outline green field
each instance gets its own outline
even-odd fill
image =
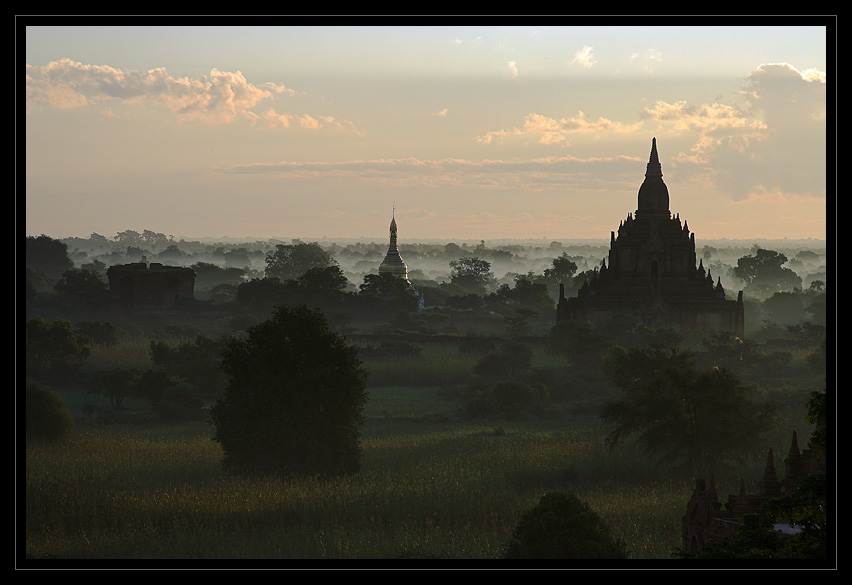
[[[631,559],[668,559],[680,543],[680,522],[693,488],[691,479],[674,477],[630,445],[610,452],[603,444],[607,430],[590,409],[555,409],[553,414],[519,420],[467,421],[459,416],[459,403],[451,399],[452,389],[470,370],[474,359],[460,357],[453,347],[426,346],[420,358],[365,362],[372,375],[362,434],[364,457],[360,472],[338,480],[309,477],[243,479],[226,474],[221,467],[222,451],[212,437],[215,428],[206,421],[167,425],[153,422],[96,426],[79,422],[73,437],[55,445],[29,445],[26,450],[26,500],[15,521],[24,528],[27,559],[498,559],[521,514],[549,491],[573,491],[610,523],[614,535],[626,542]],[[793,427],[804,437],[804,394],[798,391],[778,396],[789,405],[771,447],[785,454]],[[766,453],[755,453],[736,475],[719,482],[720,500],[737,488],[742,475],[751,489],[760,480]],[[144,347],[130,345],[91,356],[91,367],[103,367],[112,361],[145,363]],[[61,390],[73,413],[92,399],[78,389]],[[547,368],[554,358],[537,351],[536,367]],[[145,410],[145,403],[126,403],[128,414]]]

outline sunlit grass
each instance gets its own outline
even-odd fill
[[[605,462],[600,432],[591,426],[539,423],[502,425],[413,424],[403,433],[365,435],[363,468],[355,476],[330,480],[318,478],[243,478],[226,475],[220,467],[221,453],[208,425],[197,424],[168,429],[84,430],[63,445],[29,447],[27,459],[26,550],[30,557],[117,558],[397,558],[406,557],[497,558],[522,512],[549,490],[574,490],[617,526],[615,533],[630,539],[639,558],[664,558],[679,532],[671,532],[686,502],[683,486],[642,482],[633,485],[621,455]],[[651,496],[664,505],[629,507],[628,501],[648,501]],[[368,422],[367,429],[385,424],[380,420]],[[632,522],[646,526],[642,530],[629,528]],[[645,521],[658,515],[653,528]]]
[[[86,363],[86,368],[94,370],[117,366],[119,363],[122,367],[135,368],[150,367],[151,363],[149,349],[151,340],[139,338],[130,338],[111,345],[93,344],[91,354]]]

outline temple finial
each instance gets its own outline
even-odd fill
[[[646,176],[657,176],[662,177],[661,165],[659,159],[655,136],[652,140],[652,147],[648,163],[646,169]]]

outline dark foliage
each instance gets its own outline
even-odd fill
[[[629,350],[615,345],[605,360],[605,371],[622,394],[604,406],[601,417],[616,425],[606,441],[613,447],[634,434],[648,452],[657,455],[662,463],[691,470],[693,475],[704,476],[710,468],[720,469],[727,460],[754,449],[774,420],[774,406],[759,402],[749,388],[727,369],[715,367],[708,370],[699,370],[690,353],[659,347]]]
[[[225,453],[224,466],[231,471],[267,474],[350,474],[359,469],[361,450],[359,437],[363,407],[366,401],[366,373],[357,357],[357,351],[330,329],[322,313],[302,306],[292,308],[284,306],[276,309],[269,320],[249,328],[245,338],[231,339],[222,352],[222,367],[229,378],[224,394],[213,407],[211,415],[216,428],[214,440],[221,444]]]
[[[603,520],[590,506],[571,493],[553,492],[542,496],[537,505],[523,514],[503,554],[503,559],[626,559],[628,555],[623,542],[616,540]]]
[[[54,441],[67,436],[73,431],[75,424],[72,415],[64,401],[51,387],[27,379],[25,400],[26,408],[25,431],[27,440],[35,440]]]

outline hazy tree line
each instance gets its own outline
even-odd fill
[[[754,387],[783,386],[795,350],[807,347],[809,373],[825,376],[827,311],[824,253],[806,250],[782,252],[755,245],[734,250],[706,247],[699,253],[704,266],[723,279],[727,291],[746,289],[746,338],[698,332],[687,340],[671,330],[655,330],[625,317],[599,328],[579,321],[554,324],[556,294],[561,283],[570,296],[608,249],[600,246],[455,244],[414,244],[402,247],[415,289],[395,277],[377,274],[387,245],[359,242],[348,244],[270,241],[238,244],[187,242],[157,233],[125,231],[110,239],[94,234],[88,240],[26,237],[26,357],[28,429],[50,436],[68,428],[69,418],[46,384],[78,384],[90,395],[104,397],[117,412],[127,398],[150,401],[153,414],[166,421],[211,417],[229,470],[268,473],[354,473],[360,465],[359,430],[367,377],[361,358],[382,356],[382,345],[357,349],[342,334],[455,335],[459,353],[474,358],[475,366],[465,383],[446,392],[461,405],[460,415],[469,419],[553,416],[555,404],[592,402],[612,429],[608,441],[612,448],[633,437],[660,463],[699,474],[742,455],[744,446],[757,445],[773,423],[775,404]],[[133,316],[112,310],[105,275],[110,264],[151,262],[192,267],[196,275],[196,300],[178,303],[169,312]],[[99,369],[84,375],[81,371],[95,344],[114,345],[123,337],[146,338],[150,366]],[[542,499],[540,512],[549,518],[552,505],[583,518],[589,510],[569,497],[555,496]],[[544,370],[533,367],[533,341],[561,360],[559,369]],[[595,528],[589,536],[605,554],[620,556],[626,552]],[[392,345],[396,357],[420,348],[397,338]],[[510,556],[531,545],[515,543]],[[532,539],[520,526],[516,538]]]
[[[745,377],[782,377],[797,348],[818,346],[811,359],[817,369],[825,360],[826,297],[823,253],[800,249],[791,260],[786,254],[754,245],[733,250],[705,247],[701,252],[702,263],[742,283],[746,291],[746,339],[698,334],[688,341],[668,330],[656,331],[624,318],[594,329],[585,323],[564,323],[554,328],[556,294],[561,283],[569,295],[582,284],[593,258],[607,249],[586,244],[570,248],[559,243],[506,244],[494,249],[484,244],[412,244],[402,248],[417,292],[397,278],[377,274],[377,267],[387,248],[379,243],[256,242],[227,246],[220,242],[188,242],[146,230],[121,232],[111,239],[94,234],[88,239],[57,240],[46,236],[26,237],[27,372],[46,376],[59,371],[64,376],[85,362],[93,344],[111,345],[124,337],[141,336],[150,340],[150,358],[160,375],[124,372],[87,381],[90,393],[107,395],[115,407],[126,397],[144,398],[159,406],[162,415],[187,417],[220,395],[227,381],[217,366],[223,339],[264,321],[279,306],[319,307],[330,328],[340,333],[448,335],[460,336],[459,351],[478,360],[472,376],[460,396],[467,417],[529,414],[545,408],[549,400],[573,396],[595,396],[608,381],[595,365],[613,346],[635,349],[655,345],[691,347],[699,364],[723,364]],[[105,273],[109,263],[152,261],[191,266],[196,274],[196,300],[179,303],[168,313],[146,314],[143,320],[111,311]],[[528,338],[543,339],[551,353],[564,357],[563,373],[533,371]],[[417,354],[419,347],[398,341],[361,348],[363,356],[378,357],[386,347]],[[356,283],[340,262],[369,263],[371,269]],[[446,266],[443,279],[416,278],[430,262]],[[495,275],[494,265],[503,262],[520,269],[527,261],[541,268]]]

